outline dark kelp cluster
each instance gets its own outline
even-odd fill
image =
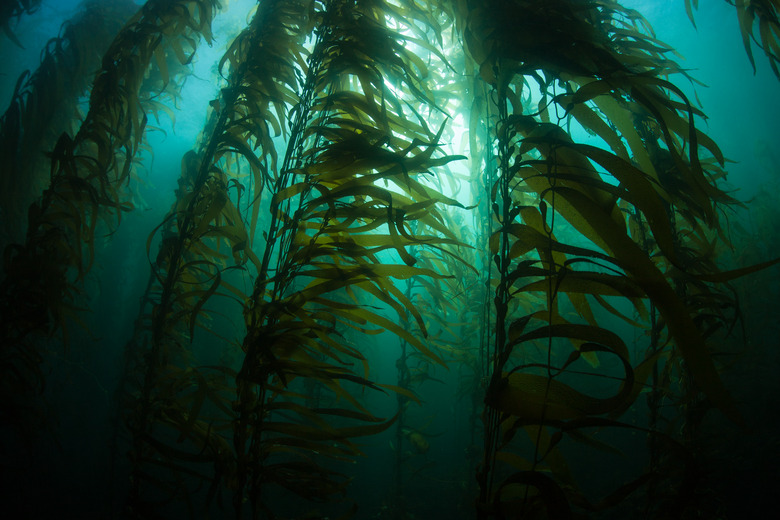
[[[40,6],[42,0],[9,0],[4,2],[0,6],[0,26],[7,37],[17,45],[21,47],[21,44],[13,32],[11,26],[13,21],[18,20],[22,15],[34,13]]]
[[[34,73],[25,72],[18,80],[11,103],[0,121],[0,143],[4,160],[0,177],[2,184],[0,204],[3,214],[2,246],[24,240],[27,223],[27,208],[46,189],[50,175],[46,152],[52,150],[62,132],[75,132],[80,118],[78,101],[88,90],[109,44],[136,7],[131,2],[118,0],[114,2],[92,2],[85,4],[84,10],[63,25],[59,36],[48,41],[43,49],[39,66]]]
[[[709,513],[697,492],[700,474],[695,446],[704,412],[713,407],[739,426],[744,419],[721,378],[718,357],[741,318],[733,279],[772,266],[772,260],[722,271],[717,253],[730,241],[724,218],[738,202],[723,189],[726,161],[717,144],[697,126],[704,115],[673,81],[692,80],[640,15],[612,0],[430,0],[263,0],[218,63],[221,86],[196,145],[183,156],[174,204],[146,241],[151,270],[130,341],[115,404],[122,420],[114,425],[114,457],[129,454],[126,498],[112,507],[128,518],[208,517],[289,518],[360,517],[349,498],[350,464],[364,452],[357,439],[395,428],[393,488],[386,518],[406,518],[406,484],[426,466],[428,423],[411,412],[432,385],[443,384],[434,367],[447,367],[458,376],[457,398],[468,410],[469,442],[463,462],[468,505],[477,519],[599,517],[690,518]],[[4,423],[23,433],[45,378],[40,367],[51,343],[67,343],[67,328],[78,320],[85,278],[96,258],[96,236],[112,233],[133,205],[149,113],[168,112],[200,43],[212,41],[211,24],[220,7],[215,0],[150,0],[131,16],[132,2],[91,5],[46,46],[38,71],[22,75],[1,126],[3,209],[9,231],[3,259],[1,375]],[[735,2],[749,59],[754,38],[777,74],[777,3],[749,1]],[[580,460],[594,452],[607,461],[621,456],[620,431],[638,434],[643,456],[617,477],[594,479]],[[379,383],[362,342],[386,331],[401,341],[396,384]],[[395,395],[397,414],[384,417],[365,403],[368,391]],[[456,113],[466,122],[462,137],[452,130]],[[473,206],[460,202],[463,185],[473,194]],[[90,105],[80,115],[77,100],[88,92]],[[2,23],[31,6],[19,4]],[[206,334],[209,348],[193,347]]]
[[[36,343],[43,337],[60,332],[67,343],[67,321],[74,316],[79,285],[92,265],[97,226],[102,222],[110,229],[119,222],[122,212],[132,209],[131,195],[127,191],[136,154],[141,144],[148,113],[155,109],[157,91],[153,93],[144,87],[147,68],[163,61],[165,48],[170,46],[183,63],[188,60],[182,45],[196,43],[209,27],[214,8],[211,2],[161,2],[148,3],[121,27],[101,59],[101,67],[91,81],[89,107],[73,137],[65,127],[50,150],[44,150],[50,163],[49,185],[28,209],[26,231],[23,242],[6,246],[4,253],[4,278],[2,282],[2,361],[4,377],[3,395],[13,400],[42,384]],[[22,132],[28,140],[28,127],[38,114],[38,107],[29,104],[36,99],[17,90],[10,111],[19,115],[19,102],[24,99],[27,118],[4,114],[3,132],[11,141]],[[29,175],[33,181],[36,172],[11,167],[3,171],[3,176]],[[44,63],[41,74],[58,68],[59,64]],[[92,69],[82,69],[62,72],[90,74]],[[15,149],[8,155],[8,164],[15,164]],[[92,26],[81,25],[81,32],[92,32]]]

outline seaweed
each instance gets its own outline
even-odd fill
[[[454,402],[469,422],[463,471],[452,477],[463,483],[462,503],[476,499],[476,518],[573,518],[608,512],[653,518],[707,511],[697,498],[703,477],[699,445],[704,418],[721,415],[740,427],[745,419],[721,374],[742,316],[734,281],[778,264],[764,258],[728,271],[721,267],[722,249],[730,245],[729,211],[742,205],[724,187],[726,157],[702,128],[703,113],[674,82],[694,80],[640,15],[612,0],[460,0],[456,2],[360,0],[266,0],[259,5],[217,64],[221,85],[196,144],[184,156],[171,208],[145,241],[150,270],[118,390],[111,474],[118,479],[122,447],[130,456],[124,512],[132,518],[202,517],[269,518],[354,517],[349,467],[366,452],[359,439],[394,430],[394,465],[385,513],[401,519],[412,509],[412,488],[436,467],[426,458],[437,444],[417,410],[432,387],[459,378]],[[150,1],[124,24],[86,35],[79,24],[93,25],[100,12],[84,13],[46,46],[38,72],[22,75],[2,123],[3,209],[16,242],[5,249],[2,289],[2,358],[4,419],[22,425],[29,395],[43,386],[44,340],[58,335],[66,345],[69,326],[81,319],[85,279],[100,257],[94,246],[105,231],[107,241],[133,206],[134,170],[146,163],[144,138],[150,113],[167,112],[201,38],[209,44],[217,3],[209,0]],[[607,462],[625,458],[621,431],[638,437],[644,458],[613,478],[584,483],[581,456]],[[771,4],[737,2],[748,56],[755,17],[764,50],[773,61]],[[395,385],[378,380],[376,361],[365,344],[386,331],[400,342]],[[398,410],[381,414],[368,395],[388,393]],[[73,116],[78,97],[89,92],[89,111]],[[55,96],[41,94],[53,82]]]
[[[680,68],[659,57],[667,50],[625,25],[616,32],[609,19],[637,18],[614,3],[598,7],[592,3],[548,2],[543,6],[521,2],[495,2],[489,11],[467,1],[464,40],[479,67],[480,76],[493,88],[496,145],[498,150],[497,177],[492,189],[494,216],[499,227],[489,241],[497,270],[495,332],[485,418],[485,456],[479,474],[481,517],[490,519],[510,507],[551,517],[573,514],[556,506],[573,486],[569,479],[536,476],[543,466],[556,475],[551,448],[543,441],[550,424],[598,416],[619,417],[637,397],[661,351],[657,344],[644,359],[632,361],[622,340],[602,327],[585,295],[592,295],[605,311],[620,315],[603,297],[612,294],[631,299],[639,313],[647,315],[641,300],[648,300],[663,319],[673,349],[665,352],[684,358],[686,371],[712,404],[739,423],[741,416],[720,380],[705,339],[715,324],[704,325],[709,318],[725,323],[724,309],[735,306],[728,294],[717,295],[703,281],[718,270],[713,263],[705,261],[708,249],[706,239],[697,249],[690,235],[684,250],[678,237],[684,225],[697,235],[708,228],[719,234],[715,205],[734,204],[734,200],[716,187],[699,154],[705,149],[723,166],[723,157],[716,145],[694,125],[696,111],[679,89],[661,76]],[[569,371],[584,359],[595,368],[608,353],[618,357],[624,373],[607,376],[620,382],[620,388],[611,398],[596,398],[565,382]],[[512,438],[524,427],[535,445],[531,459],[511,463],[515,470],[494,484],[497,464]],[[611,150],[576,143],[565,129],[571,117],[609,144]],[[547,300],[543,308],[524,316],[513,313],[514,299],[528,291],[542,291]],[[653,252],[643,251],[625,217],[626,206],[641,218],[644,239],[653,238]],[[530,81],[537,83],[542,95],[538,112],[528,114],[519,99]],[[568,244],[556,235],[564,220],[589,244]],[[695,284],[702,301],[726,300],[714,312],[695,303],[690,292]],[[572,323],[561,314],[564,296],[585,324]],[[547,360],[520,362],[531,355],[525,343],[538,343]],[[650,124],[656,130],[653,139],[640,132]],[[560,340],[565,338],[573,348],[567,357]],[[687,289],[681,293],[680,273],[685,273]],[[662,152],[668,159],[665,169],[658,169]],[[623,40],[629,33],[636,45],[626,46]],[[507,23],[519,19],[525,31]]]
[[[12,0],[4,2],[0,8],[0,26],[7,37],[19,47],[23,47],[13,32],[11,26],[12,21],[19,18],[24,15],[32,14],[39,9],[41,0]]]
[[[726,0],[726,2],[735,7],[737,17],[745,51],[755,74],[757,69],[753,52],[753,44],[763,51],[769,62],[770,66],[776,77],[780,78],[780,70],[777,66],[780,62],[780,21],[778,17],[780,6],[776,0]],[[691,22],[695,25],[693,10],[698,8],[698,0],[685,0],[686,11]],[[758,29],[758,35],[754,32]]]
[[[424,125],[417,128],[407,124],[399,102],[385,85],[386,77],[396,81],[421,101],[428,99],[419,80],[420,66],[383,24],[382,2],[359,2],[348,10],[349,2],[333,2],[325,7],[287,147],[287,153],[270,200],[271,220],[268,226],[262,265],[245,315],[247,334],[243,342],[244,358],[237,380],[240,413],[234,435],[239,471],[239,491],[248,495],[255,517],[264,508],[260,500],[264,495],[262,451],[248,447],[289,445],[296,436],[314,441],[299,422],[307,416],[301,408],[296,421],[274,424],[273,430],[286,436],[262,437],[266,422],[255,423],[250,418],[271,415],[269,408],[276,400],[299,401],[286,387],[294,379],[309,378],[339,396],[344,393],[337,380],[344,378],[368,388],[379,388],[362,374],[350,374],[351,359],[365,363],[362,353],[329,339],[339,326],[368,328],[381,327],[394,333],[435,363],[444,363],[421,340],[383,316],[358,304],[361,293],[379,298],[396,311],[402,320],[408,311],[425,335],[425,325],[413,304],[391,281],[416,276],[442,277],[438,272],[416,266],[417,261],[406,249],[418,243],[434,246],[453,240],[451,236],[415,235],[409,225],[416,220],[440,229],[437,204],[458,204],[414,179],[421,173],[458,157],[432,157],[444,126],[435,134]],[[393,249],[405,263],[393,265],[378,260],[381,249]],[[320,439],[343,443],[345,455],[357,453],[346,437],[326,435]],[[346,289],[353,302],[338,302],[327,295]],[[311,497],[311,488],[296,485],[294,492]],[[368,420],[377,421],[355,401],[349,400]],[[395,191],[376,186],[379,180],[393,184]],[[271,265],[272,252],[278,247],[278,261]],[[356,434],[367,430],[368,426],[355,426]],[[387,232],[366,234],[379,227]],[[394,390],[410,394],[403,386]],[[310,465],[299,469],[311,472]]]
[[[4,248],[3,279],[0,285],[2,320],[2,371],[10,379],[9,392],[33,396],[42,390],[40,343],[59,333],[67,345],[69,324],[78,321],[80,287],[93,262],[98,225],[102,221],[111,230],[113,219],[120,220],[122,212],[132,209],[131,196],[126,189],[142,139],[150,104],[144,99],[150,93],[142,91],[146,72],[159,45],[182,46],[179,37],[194,45],[192,35],[200,32],[207,35],[214,5],[206,1],[192,3],[200,8],[197,17],[190,13],[189,2],[149,2],[128,21],[114,37],[102,58],[102,65],[91,85],[89,109],[72,137],[65,127],[47,154],[50,164],[49,185],[27,210],[27,229],[22,243],[11,243]],[[47,115],[45,108],[39,113],[36,105],[25,105],[25,120],[21,120],[20,100],[31,101],[31,94],[21,94],[18,88],[4,127],[11,136],[6,145],[19,137],[19,123],[23,124],[25,141],[46,147],[46,127],[32,127],[30,117]],[[40,71],[41,75],[58,74],[59,63],[47,62]],[[16,150],[7,150],[9,164],[17,163]],[[4,183],[17,172],[11,169],[7,177],[4,171]],[[33,181],[36,173],[24,170]],[[77,89],[64,94],[79,96]],[[77,49],[74,35],[70,43]],[[27,78],[23,73],[18,86]],[[45,61],[52,55],[44,54]]]
[[[7,242],[20,242],[24,240],[28,206],[45,190],[50,174],[44,151],[52,150],[61,133],[73,131],[73,120],[78,115],[77,101],[88,89],[104,54],[116,33],[136,8],[131,2],[85,3],[83,10],[61,28],[60,35],[49,40],[44,47],[38,69],[32,73],[26,72],[20,76],[9,107],[0,120],[0,138],[4,160],[0,174],[2,181],[2,197],[0,204],[3,214],[3,249]]]

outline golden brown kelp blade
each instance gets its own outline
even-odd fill
[[[775,0],[736,0],[734,4],[736,8],[745,49],[755,73],[756,67],[751,48],[750,38],[754,41],[758,47],[763,50],[775,75],[780,79],[780,70],[778,66],[780,62],[780,4]],[[758,37],[757,39],[754,30],[758,24]]]

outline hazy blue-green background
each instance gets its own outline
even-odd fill
[[[218,88],[213,68],[233,34],[244,24],[251,0],[230,1],[230,17],[218,17],[213,48],[200,47],[193,75],[186,82],[175,121],[150,121],[162,130],[149,134],[155,156],[144,176],[143,207],[125,217],[119,231],[98,250],[98,264],[87,281],[88,304],[97,312],[85,318],[93,333],[76,332],[70,351],[54,353],[46,365],[49,376],[46,392],[53,421],[50,442],[42,443],[29,467],[4,473],[3,492],[13,496],[13,503],[26,503],[28,519],[59,512],[79,512],[83,518],[101,518],[113,492],[121,496],[121,489],[114,489],[108,464],[111,423],[114,417],[113,392],[118,378],[124,344],[129,339],[148,271],[144,241],[171,205],[182,154],[191,148],[204,122],[208,101],[215,96]],[[754,75],[742,45],[734,9],[722,0],[705,0],[695,14],[697,29],[688,21],[683,0],[624,0],[623,4],[637,9],[649,19],[660,39],[671,44],[681,55],[680,62],[709,87],[695,87],[709,120],[705,129],[734,163],[729,165],[729,183],[739,190],[737,197],[745,201],[757,195],[780,202],[777,190],[780,171],[780,84],[759,49],[754,51],[758,72]],[[470,497],[465,493],[474,479],[463,464],[467,442],[465,403],[452,397],[457,371],[435,373],[449,385],[425,384],[426,412],[416,412],[415,422],[425,424],[432,448],[419,459],[424,467],[415,483],[417,491],[409,497],[420,518],[471,518]],[[0,35],[0,53],[3,62],[0,79],[0,102],[5,108],[21,71],[36,68],[43,44],[58,32],[59,25],[77,10],[78,1],[44,0],[41,11],[23,18],[14,30],[26,49],[20,49]],[[366,459],[357,465],[352,492],[361,502],[361,518],[378,518],[388,497],[393,454],[390,434],[366,441]],[[366,339],[366,347],[379,362],[372,376],[384,382],[394,383],[397,339],[382,337]],[[394,398],[373,397],[379,414],[393,415]],[[759,337],[769,347],[780,346],[774,331]],[[694,100],[692,87],[683,77],[676,81]],[[775,236],[755,235],[755,241],[774,242]],[[775,296],[777,287],[767,289],[767,296]],[[763,483],[764,476],[757,470],[755,478]],[[766,306],[776,310],[776,301],[769,301]],[[114,475],[124,475],[120,466]]]

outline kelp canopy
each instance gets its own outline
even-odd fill
[[[103,408],[56,442],[79,447],[93,474],[106,475],[101,501],[90,497],[95,517],[140,518],[523,518],[717,518],[728,507],[714,497],[726,440],[714,431],[741,436],[756,419],[729,382],[750,373],[745,361],[765,353],[745,329],[769,326],[756,311],[743,320],[741,303],[759,275],[777,291],[777,269],[771,248],[727,262],[727,251],[740,249],[749,236],[736,215],[743,204],[727,189],[727,157],[704,130],[704,111],[682,86],[696,81],[638,12],[611,0],[261,0],[238,29],[222,22],[239,6],[208,0],[89,1],[44,47],[38,69],[20,75],[0,125],[3,278],[0,284],[0,356],[4,473],[25,476],[2,486],[14,505],[42,513],[25,481],[50,463],[54,416],[77,417],[97,398]],[[778,76],[780,24],[775,0],[732,2],[751,67],[758,49]],[[190,117],[200,132],[176,158],[176,185],[168,195],[147,187],[166,182],[156,173],[173,165],[163,127]],[[33,13],[40,2],[10,2],[0,12],[4,32],[18,45],[14,21]],[[216,95],[197,98],[206,120],[194,122],[183,92],[194,81],[214,83]],[[448,406],[458,425],[446,448],[434,448]],[[225,48],[206,80],[192,72],[217,47]],[[365,464],[383,467],[386,483],[367,486]],[[81,408],[77,414],[52,392],[52,383]],[[697,1],[685,0],[688,15],[695,21]],[[79,361],[101,349],[101,362]]]

